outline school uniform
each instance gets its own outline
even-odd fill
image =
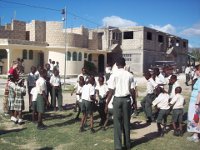
[[[53,75],[53,77],[52,75],[50,79],[50,83],[52,86],[52,94],[53,104],[52,102],[54,109],[56,106],[56,99],[57,97],[58,105],[59,110],[62,110],[62,91],[61,84],[61,80],[60,76],[57,76]]]
[[[32,88],[36,86],[35,85],[36,80],[40,77],[36,74],[32,74],[34,73],[30,72],[27,79],[28,90],[28,94],[30,94]]]
[[[180,85],[178,81],[177,81],[172,85],[171,90],[171,92],[169,92],[170,98],[171,100],[175,95],[175,91],[176,87],[180,87]]]
[[[167,83],[164,76],[160,73],[157,77],[156,75],[155,82],[158,84],[166,84]]]
[[[183,120],[183,113],[184,105],[185,101],[183,96],[179,93],[177,93],[172,99],[170,102],[171,105],[173,105],[172,112],[172,118],[173,122],[177,122],[181,123]]]
[[[163,120],[164,120],[164,124],[166,124],[167,120],[167,116],[169,113],[170,106],[169,105],[169,95],[166,93],[161,93],[157,96],[159,97],[156,97],[154,101],[152,102],[153,106],[157,106],[157,107],[159,110],[157,119],[157,123],[160,123],[161,125],[162,121]]]
[[[96,86],[96,89],[99,93],[99,100],[98,105],[99,103],[98,109],[100,117],[101,118],[100,125],[103,125],[104,121],[105,123],[106,118],[105,109],[106,103],[106,99],[108,91],[108,86],[105,84],[101,85]]]
[[[14,82],[10,81],[9,80],[8,87],[9,92],[8,97],[8,104],[9,110],[14,110],[14,106],[15,96],[15,90],[16,86]]]
[[[127,71],[123,68],[119,68],[121,69],[117,69],[110,77],[108,84],[108,88],[113,90],[115,91],[114,95],[113,104],[114,126],[114,143],[115,149],[122,149],[122,138],[121,140],[122,134],[122,128],[123,126],[124,138],[124,143],[126,148],[129,149],[130,149],[131,144],[130,139],[130,124],[131,108],[130,89],[134,89],[135,87],[133,75]]]
[[[93,112],[94,107],[94,103],[93,100],[91,100],[90,96],[95,95],[95,87],[93,85],[89,84],[85,84],[82,89],[82,96],[81,94],[82,104],[81,111],[87,114],[92,114]]]
[[[51,70],[47,70],[46,84],[47,86],[47,92],[46,95],[48,100],[49,98],[49,93],[51,98],[50,102],[51,104],[52,105],[53,105],[53,101],[52,100],[53,100],[52,91],[52,87],[50,83],[50,79],[52,75],[53,75]]]
[[[15,89],[16,97],[15,95],[14,109],[16,111],[20,111],[24,110],[24,97],[26,93],[26,88],[24,87],[20,87],[22,86],[17,85]]]
[[[42,113],[46,112],[45,111],[45,98],[43,96],[43,92],[44,90],[46,94],[47,92],[46,80],[42,77],[40,77],[36,82],[37,96],[37,112]]]
[[[37,110],[37,96],[38,92],[37,94],[37,88],[35,87],[33,87],[30,93],[32,96],[32,109],[35,113]]]
[[[147,94],[143,99],[141,102],[141,105],[143,110],[145,114],[147,119],[151,121],[153,119],[152,112],[152,102],[155,98],[156,96],[154,92],[154,89],[159,85],[152,79],[154,78],[149,78],[147,81],[147,87],[146,85],[147,91],[146,89]]]
[[[82,94],[82,89],[84,87],[79,85],[79,84],[75,85],[77,86],[76,89],[77,87],[76,94],[76,100],[78,104],[78,111],[76,117],[76,119],[78,119],[81,111],[82,103],[81,95],[79,94]]]

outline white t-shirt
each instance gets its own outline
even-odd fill
[[[82,94],[82,90],[83,86],[80,86],[78,83],[77,87],[76,94]],[[76,97],[77,101],[82,102],[81,95],[76,95]]]
[[[173,98],[175,95],[175,89],[176,87],[180,87],[180,85],[177,80],[172,86],[172,90],[170,94],[170,98]]]
[[[115,94],[113,94],[117,97],[124,97],[130,95],[130,89],[135,89],[135,85],[133,75],[127,71],[125,70],[123,69],[125,68],[121,68],[117,70],[112,74],[111,74],[110,78],[108,82],[108,88],[111,89],[115,90]]]
[[[32,95],[32,101],[36,101],[37,97],[37,93],[38,95],[36,87],[33,87],[31,90],[30,94]]]
[[[174,103],[173,109],[178,109],[182,108],[180,109],[184,108],[184,104],[185,100],[184,102],[184,97],[180,94],[179,93],[175,95],[170,102],[170,104],[172,104],[173,105]]]
[[[146,90],[147,94],[152,94],[153,93],[156,86],[158,86],[158,84],[152,79],[154,78],[151,78],[147,80],[147,92]]]
[[[82,89],[82,93],[81,98],[82,100],[91,101],[92,101],[90,97],[90,96],[95,95],[95,87],[90,84],[85,84]]]
[[[166,84],[167,83],[164,76],[160,73],[157,77],[156,75],[155,82],[158,84]]]
[[[100,87],[99,83],[96,87],[96,91],[97,89],[99,91],[99,95],[101,98],[105,98],[108,91],[108,86],[105,84],[101,85]]]
[[[52,77],[51,75],[50,82],[53,86],[60,86],[61,82],[61,80],[60,76],[57,76],[53,75]]]
[[[44,90],[46,94],[47,93],[46,80],[44,78],[40,77],[39,78],[36,82],[36,86],[37,92],[38,94],[42,94],[42,93]]]
[[[157,96],[159,97],[155,97],[157,98],[152,102],[153,106],[156,106],[156,104],[158,108],[166,110],[170,108],[169,103],[169,95],[166,93],[161,93]]]

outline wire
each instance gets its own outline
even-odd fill
[[[62,9],[57,9],[46,7],[33,5],[21,3],[8,1],[9,0],[0,0],[0,2],[8,3],[12,4],[21,5],[29,7],[34,8],[44,9],[54,11],[61,12]],[[75,17],[79,18],[86,21],[96,25],[98,26],[102,26],[101,25],[95,22],[80,16],[68,11],[67,12],[68,14]]]

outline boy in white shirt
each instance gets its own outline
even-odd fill
[[[170,105],[173,106],[172,114],[172,118],[174,131],[174,135],[177,136],[182,136],[183,134],[182,128],[183,114],[183,110],[185,103],[184,97],[181,95],[182,89],[181,87],[176,87],[175,90],[175,95],[170,102]],[[179,128],[177,128],[177,123],[178,125]]]
[[[96,94],[99,101],[98,102],[99,106],[98,109],[101,120],[100,121],[99,126],[101,126],[105,123],[106,119],[105,108],[106,100],[108,93],[109,89],[108,91],[108,87],[104,82],[104,78],[103,76],[99,76],[98,80],[99,84],[96,87]]]
[[[163,88],[161,87],[157,87],[156,90],[157,95],[158,93],[158,98],[157,96],[153,102],[152,101],[153,106],[156,106],[159,110],[157,119],[157,123],[158,131],[160,135],[160,136],[164,136],[164,133],[166,129],[167,117],[169,113],[170,106],[169,105],[169,95],[166,93],[165,93]],[[164,120],[163,129],[161,126],[163,119]]]
[[[45,111],[45,101],[48,107],[49,106],[49,102],[46,96],[47,90],[46,82],[45,77],[46,79],[47,71],[44,69],[42,69],[38,72],[40,72],[40,76],[38,80],[36,82],[37,98],[37,104],[38,120],[38,124],[37,129],[42,130],[46,129],[46,127],[43,123],[43,119],[42,118]]]
[[[75,106],[76,104],[78,108],[78,112],[76,116],[75,120],[79,120],[79,116],[81,111],[82,101],[81,97],[82,93],[82,89],[85,83],[84,78],[85,77],[81,76],[79,78],[79,83],[75,85],[77,86],[74,87],[74,89],[71,94],[72,97],[74,91],[76,90],[76,103]]]
[[[141,105],[143,110],[145,114],[147,119],[147,123],[151,123],[153,119],[152,110],[152,102],[155,98],[156,96],[154,92],[154,90],[158,85],[152,77],[151,73],[149,71],[144,74],[146,75],[144,75],[147,81],[147,94],[141,102]]]
[[[37,91],[36,87],[33,87],[31,90],[30,95],[31,93],[30,102],[31,100],[32,114],[32,121],[33,123],[36,122],[37,108]]]
[[[93,128],[93,110],[94,102],[96,101],[95,96],[95,85],[94,87],[95,82],[95,78],[93,76],[88,78],[88,84],[86,79],[86,84],[83,86],[82,91],[81,100],[82,98],[82,105],[81,109],[83,113],[83,116],[81,122],[80,132],[83,132],[84,131],[84,127],[82,126],[84,126],[88,113],[90,116],[90,127],[91,133],[94,133],[95,131]]]
[[[50,81],[50,82],[52,89],[51,93],[52,91],[53,106],[55,112],[56,110],[56,98],[58,102],[58,105],[59,111],[62,111],[62,94],[61,79],[59,73],[60,72],[56,69],[54,69],[54,74],[51,76]]]

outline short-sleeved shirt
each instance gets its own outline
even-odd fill
[[[13,75],[13,77],[15,80],[16,82],[19,78],[19,73],[18,75],[17,70],[12,67],[11,67],[9,71],[8,72],[9,75]]]
[[[89,84],[85,84],[82,89],[82,93],[81,98],[82,100],[91,101],[92,101],[90,97],[90,96],[95,95],[95,87],[93,85]]]
[[[156,106],[156,104],[158,108],[167,110],[168,109],[170,108],[169,103],[169,94],[165,93],[161,93],[157,96],[159,97],[155,97],[157,98],[152,102],[153,106]]]
[[[47,93],[46,80],[44,78],[40,77],[36,82],[36,86],[37,92],[38,94],[42,94],[42,93],[44,90],[46,94]]]
[[[180,87],[180,85],[177,80],[172,86],[172,90],[170,94],[170,98],[173,98],[175,95],[175,91],[176,87]]]
[[[151,78],[147,80],[147,92],[146,90],[147,94],[152,94],[153,93],[156,86],[158,86],[158,84],[152,79],[154,78]]]
[[[33,74],[32,72],[30,73],[29,74],[27,79],[28,85],[29,86],[35,86],[35,83],[38,78],[38,75],[37,74]]]
[[[180,94],[179,93],[175,95],[170,102],[170,104],[172,104],[173,105],[174,103],[173,109],[180,109],[184,108],[184,97]]]
[[[134,89],[135,87],[134,78],[132,74],[124,69],[125,68],[119,68],[121,69],[117,69],[113,74],[112,73],[108,82],[108,88],[114,90],[115,90],[115,94],[113,94],[117,97],[124,97],[130,95],[130,89]]]
[[[156,75],[155,82],[158,84],[166,84],[167,83],[164,76],[160,73],[157,77]]]
[[[76,92],[76,94],[82,94],[82,90],[83,86],[81,86],[78,84]],[[77,101],[82,102],[81,95],[76,95]]]
[[[35,86],[34,89],[33,87],[30,93],[32,96],[32,101],[36,101],[37,97],[37,93],[38,95],[37,90]]]
[[[61,80],[60,76],[57,76],[53,75],[52,77],[51,75],[50,82],[53,86],[60,86],[61,82]]]
[[[106,84],[100,85],[99,84],[95,87],[97,88],[95,89],[99,91],[99,95],[101,98],[105,98],[108,91],[108,86]]]

